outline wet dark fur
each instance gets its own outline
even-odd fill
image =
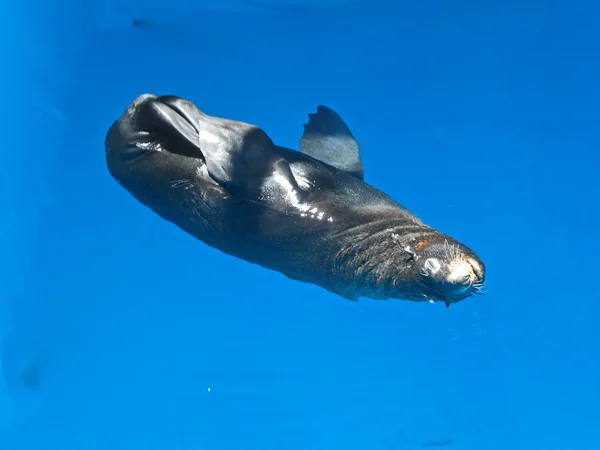
[[[225,253],[279,272],[292,279],[317,285],[352,301],[364,296],[377,299],[398,298],[419,301],[428,300],[419,282],[412,252],[404,249],[422,241],[455,243],[467,252],[473,252],[451,238],[424,224],[412,213],[381,192],[359,178],[300,152],[274,145],[271,155],[286,160],[295,178],[305,180],[303,201],[323,211],[323,218],[332,217],[331,222],[282,204],[275,190],[271,197],[268,190],[261,199],[238,196],[209,176],[204,156],[166,133],[147,118],[142,105],[134,103],[123,116],[111,126],[106,138],[106,162],[111,175],[140,202],[201,241]],[[152,145],[148,151],[133,150],[128,155],[128,143],[139,134]],[[153,151],[159,147],[170,151]],[[210,263],[199,260],[198,265]]]

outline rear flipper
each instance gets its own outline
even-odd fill
[[[203,155],[210,176],[232,194],[246,199],[270,204],[278,209],[284,205],[293,207],[302,201],[304,194],[296,181],[287,161],[277,154],[276,147],[270,138],[261,128],[242,122],[206,115],[190,102],[174,96],[163,96],[156,99],[155,109],[163,121],[189,143],[193,143]]]
[[[364,170],[360,155],[360,147],[344,120],[333,110],[323,105],[318,105],[316,114],[309,114],[309,121],[304,126],[305,130],[300,142],[300,148],[301,152],[317,159],[352,175],[362,180],[364,176]]]

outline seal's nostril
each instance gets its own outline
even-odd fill
[[[476,281],[482,281],[484,275],[483,270],[481,266],[478,261],[472,258],[468,258],[468,261],[471,266],[476,279]]]

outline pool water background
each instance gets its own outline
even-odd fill
[[[599,112],[600,36],[596,26],[600,8],[592,2],[473,2],[331,3],[307,2],[303,8],[272,2],[259,8],[230,1],[218,4],[154,3],[5,3],[3,49],[11,70],[3,71],[5,92],[0,235],[4,255],[0,316],[3,382],[0,386],[0,449],[330,449],[416,449],[424,442],[452,439],[456,449],[530,448],[587,450],[600,448],[598,328],[597,257]],[[260,124],[277,143],[295,148],[308,114],[324,103],[339,111],[361,144],[366,181],[383,190],[427,222],[476,249],[488,267],[488,294],[451,307],[403,302],[348,302],[313,286],[301,284],[209,249],[137,203],[109,177],[104,161],[104,133],[135,97],[145,92],[186,96],[209,114]],[[19,376],[32,360],[41,379],[35,396],[20,385]]]

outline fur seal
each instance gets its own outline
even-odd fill
[[[298,151],[276,145],[261,128],[247,123],[207,115],[186,99],[171,95],[159,96],[144,94],[135,99],[109,129],[105,141],[106,163],[110,175],[137,200],[160,216],[206,244],[227,254],[278,272],[291,279],[317,285],[346,299],[356,301],[360,298],[442,302],[448,306],[480,292],[485,278],[485,266],[475,252],[456,240],[425,224],[411,212],[364,181],[359,145],[346,124],[334,110],[322,105],[308,118]]]

